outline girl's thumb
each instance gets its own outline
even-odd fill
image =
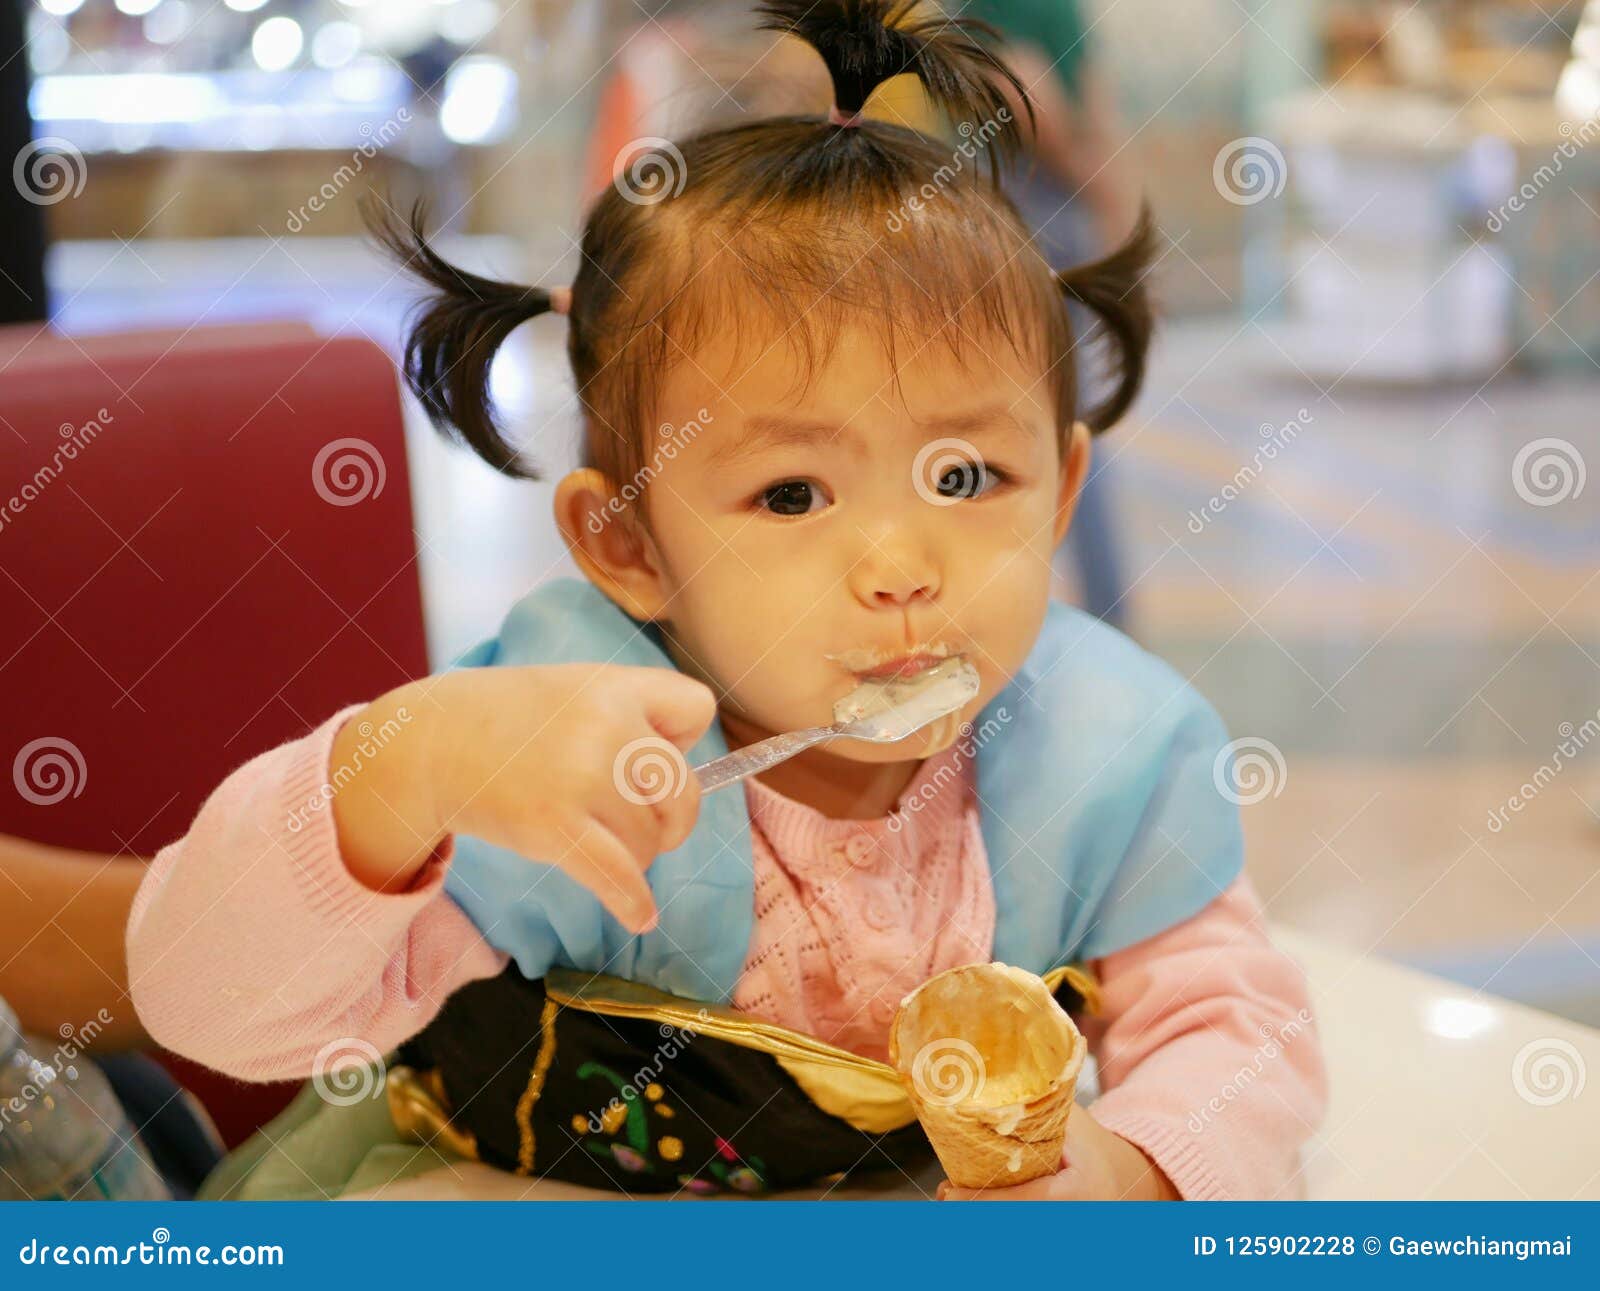
[[[716,699],[711,689],[702,682],[678,672],[665,669],[651,668],[641,670],[653,674],[645,681],[644,698],[647,719],[658,732],[686,752],[704,733],[717,713]]]

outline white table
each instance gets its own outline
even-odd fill
[[[1304,1153],[1308,1196],[1323,1199],[1481,1199],[1600,1200],[1600,1032],[1313,937],[1279,928],[1274,937],[1307,971],[1329,1066],[1332,1096],[1327,1119]],[[552,1181],[522,1179],[483,1165],[464,1162],[360,1195],[360,1199],[542,1199],[615,1198],[613,1194]],[[930,1197],[942,1173],[932,1167],[913,1181],[895,1171],[855,1181],[844,1187],[782,1194],[794,1198]],[[1593,1071],[1597,1088],[1583,1088]]]

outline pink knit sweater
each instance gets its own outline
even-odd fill
[[[303,738],[261,755],[228,777],[205,803],[189,833],[157,854],[134,902],[127,938],[133,1002],[151,1037],[174,1051],[246,1080],[304,1077],[327,1044],[356,1037],[385,1052],[424,1027],[458,986],[500,972],[506,963],[442,889],[452,850],[447,842],[406,893],[378,894],[359,884],[342,864],[330,810],[305,810],[329,779],[332,738],[354,705]],[[1265,936],[1259,902],[1242,876],[1194,918],[1093,964],[1103,986],[1103,1011],[1085,1025],[1105,1092],[1092,1108],[1095,1119],[1147,1152],[1185,1198],[1298,1197],[1297,1151],[1323,1115],[1327,1088],[1302,974]],[[970,770],[952,750],[925,762],[890,817],[868,821],[834,820],[748,780],[755,873],[755,929],[732,1004],[762,1018],[882,1059],[895,1004],[907,990],[944,968],[991,958],[996,915]]]

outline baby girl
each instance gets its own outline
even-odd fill
[[[333,1046],[400,1056],[390,1079],[437,1107],[440,1139],[507,1169],[629,1191],[767,1190],[932,1158],[884,1059],[897,1002],[922,981],[951,966],[998,959],[1042,975],[1081,1023],[1098,1061],[1099,1100],[1073,1111],[1059,1171],[1031,1183],[941,1196],[1088,1198],[1296,1196],[1299,1149],[1323,1115],[1324,1076],[1302,975],[1265,935],[1226,784],[1231,750],[1219,717],[1177,674],[1110,627],[1051,600],[1052,553],[1068,530],[1097,435],[1123,415],[1139,389],[1149,336],[1147,223],[1105,260],[1054,273],[992,178],[994,152],[1011,146],[1026,92],[970,25],[889,0],[778,0],[761,8],[767,25],[815,48],[833,78],[829,112],[752,120],[666,146],[593,205],[570,289],[519,286],[458,271],[428,246],[420,218],[382,225],[385,244],[432,288],[407,344],[406,377],[436,423],[507,474],[534,474],[503,435],[488,398],[490,360],[510,332],[538,314],[562,315],[584,420],[583,461],[555,490],[556,521],[585,579],[547,581],[511,610],[499,633],[449,670],[337,711],[309,735],[240,767],[212,793],[189,833],[157,856],[137,898],[127,940],[135,1004],[151,1035],[174,1050],[250,1081],[319,1075]],[[688,766],[779,733],[831,723],[836,702],[870,677],[911,677],[955,654],[976,669],[980,690],[955,716],[891,745],[835,739],[703,800]],[[907,72],[957,127],[947,139],[863,114],[873,89]],[[1111,378],[1091,407],[1081,399],[1069,300],[1095,317]]]

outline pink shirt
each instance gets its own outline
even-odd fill
[[[157,854],[134,901],[127,938],[133,1002],[150,1035],[167,1048],[245,1080],[307,1077],[325,1045],[354,1039],[386,1052],[425,1027],[459,985],[499,973],[507,963],[442,889],[452,847],[444,845],[406,893],[379,895],[354,880],[340,858],[331,810],[307,808],[329,781],[331,741],[354,705],[301,739],[265,753],[229,776],[203,805],[190,832]],[[1200,913],[1153,938],[1095,962],[1105,1007],[1084,1026],[1101,1068],[1094,1118],[1146,1151],[1185,1198],[1300,1196],[1296,1155],[1326,1106],[1325,1076],[1302,973],[1265,936],[1259,902],[1242,876]],[[942,968],[991,958],[995,915],[970,771],[952,751],[924,762],[893,816],[871,821],[834,821],[757,783],[745,782],[752,823],[756,921],[734,1006],[871,1056],[883,1057],[894,1004],[910,988]]]

